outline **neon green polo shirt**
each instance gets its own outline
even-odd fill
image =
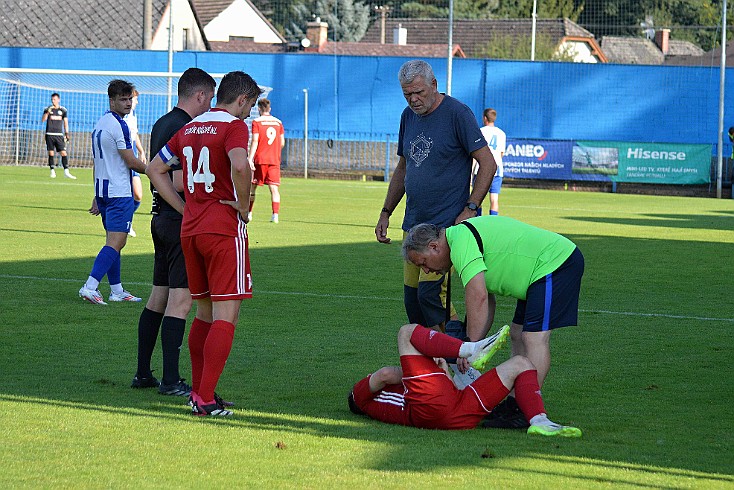
[[[477,230],[482,239],[485,255],[480,254],[476,240],[470,229],[464,225],[455,225],[446,229],[446,237],[449,245],[452,264],[459,274],[464,286],[478,273],[484,272],[488,292],[499,295],[525,300],[530,284],[559,268],[576,248],[575,244],[561,235],[503,216],[482,216],[468,220]]]

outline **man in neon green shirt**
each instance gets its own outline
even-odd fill
[[[440,228],[426,223],[414,226],[403,241],[403,257],[427,272],[447,273],[454,266],[465,288],[466,328],[468,340],[478,340],[485,337],[494,320],[496,304],[494,294],[516,298],[518,302],[511,326],[512,354],[527,356],[538,370],[538,381],[541,388],[550,367],[550,336],[552,329],[577,324],[579,291],[584,268],[583,256],[574,243],[561,235],[502,216],[485,216],[470,219],[449,228]]]

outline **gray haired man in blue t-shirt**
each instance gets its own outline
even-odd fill
[[[375,230],[377,240],[382,243],[390,243],[387,233],[390,216],[405,194],[406,209],[402,227],[404,234],[417,224],[426,222],[441,227],[447,227],[477,215],[477,211],[488,191],[497,167],[473,113],[464,103],[437,91],[437,82],[431,66],[422,60],[411,60],[401,66],[398,77],[407,105],[401,116],[397,154],[399,161],[390,181],[388,191]],[[406,262],[404,266],[404,301],[409,322],[443,330],[446,313],[446,276],[434,273],[426,274],[414,265]],[[470,182],[473,160],[478,161],[479,167],[473,189],[470,195]]]

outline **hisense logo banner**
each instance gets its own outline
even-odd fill
[[[580,180],[670,184],[706,184],[710,182],[710,172],[712,145],[698,144],[644,143],[584,141],[519,140],[509,139],[503,160],[505,177],[514,178],[531,178],[551,180]]]
[[[610,180],[620,182],[671,184],[710,184],[710,175],[712,146],[704,144],[639,143],[578,141],[574,143],[573,156],[573,173],[583,175],[608,175]]]

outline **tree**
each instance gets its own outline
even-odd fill
[[[477,47],[473,55],[480,58],[486,58],[516,60],[530,60],[531,56],[531,40],[529,36],[524,37],[508,34],[501,35],[495,35],[483,45]],[[535,59],[539,61],[547,60],[558,61],[574,61],[573,54],[563,50],[558,50],[557,44],[553,41],[549,35],[541,33],[536,36],[536,42]]]
[[[643,36],[643,28],[640,23],[652,24],[651,29],[671,28],[671,39],[689,40],[708,51],[719,44],[722,0],[641,0],[637,1],[623,0],[586,0],[584,9],[579,18],[579,24],[591,31],[599,38],[605,36]]]
[[[369,27],[370,15],[369,7],[358,0],[308,0],[291,5],[292,17],[290,21],[290,27],[286,29],[286,37],[293,42],[305,38],[306,25],[317,17],[328,24],[328,38],[333,41],[354,42],[361,40]]]
[[[584,2],[571,0],[537,0],[537,14],[539,18],[548,18],[552,19],[567,18],[575,22],[579,17],[584,8]],[[533,0],[504,0],[499,2],[499,5],[495,12],[496,16],[502,18],[527,18],[532,15],[533,7]]]

